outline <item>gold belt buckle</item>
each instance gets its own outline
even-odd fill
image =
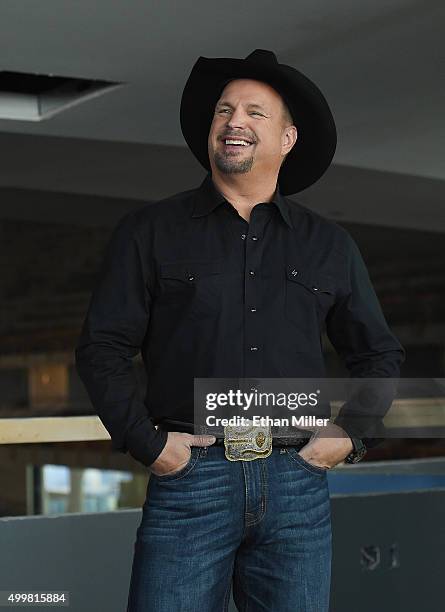
[[[270,425],[264,427],[260,426],[246,425],[241,426],[224,426],[224,435],[225,455],[228,460],[233,461],[250,461],[255,459],[268,457],[272,452],[272,434]]]

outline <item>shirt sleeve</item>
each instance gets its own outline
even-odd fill
[[[125,215],[114,230],[107,246],[97,282],[92,294],[87,312],[75,350],[76,370],[100,419],[110,435],[113,449],[124,453],[129,452],[132,457],[146,466],[152,464],[165,446],[168,433],[156,429],[140,394],[133,359],[140,351],[149,321],[151,299],[148,282],[148,263],[141,254],[140,244],[136,231],[136,214],[132,212]]]
[[[405,350],[388,327],[361,254],[354,240],[347,234],[348,244],[346,289],[328,313],[326,324],[327,335],[349,371],[351,378],[378,378],[374,384],[354,384],[355,391],[342,407],[334,422],[343,428],[350,436],[364,439],[368,446],[373,446],[384,433],[383,418],[390,408],[396,393],[396,383],[400,373],[400,366],[405,358]]]

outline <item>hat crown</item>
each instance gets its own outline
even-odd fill
[[[261,49],[256,49],[245,58],[246,61],[256,63],[260,63],[266,65],[277,65],[278,63],[277,59],[275,55],[272,51]]]

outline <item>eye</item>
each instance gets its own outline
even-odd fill
[[[216,112],[222,113],[226,112],[230,112],[229,109],[220,109]]]
[[[250,114],[255,115],[263,116],[261,113],[254,111]]]

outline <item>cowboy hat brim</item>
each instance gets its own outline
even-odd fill
[[[274,88],[281,96],[287,105],[297,128],[297,141],[287,156],[281,167],[278,178],[281,194],[287,195],[296,193],[308,187],[319,179],[330,165],[336,149],[337,137],[334,119],[327,102],[320,90],[313,82],[295,68],[278,63],[274,54],[265,50],[256,50],[245,59],[200,57],[193,67],[184,89],[181,101],[180,120],[183,136],[191,151],[206,170],[211,170],[208,154],[208,136],[214,113],[215,106],[226,83],[230,80],[241,78],[248,78],[265,82]]]

